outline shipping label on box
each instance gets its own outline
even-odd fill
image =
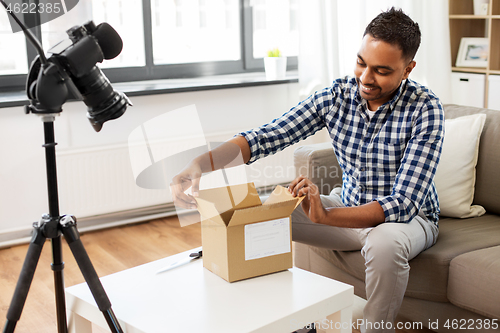
[[[230,282],[284,270],[292,267],[291,239],[291,213],[300,203],[303,198],[295,198],[283,186],[277,186],[267,200],[262,204],[254,184],[250,183],[199,191],[199,195],[196,199],[202,220],[202,236],[203,258],[204,267]]]
[[[257,259],[279,254],[291,252],[290,236],[291,232],[289,222],[289,218],[281,218],[276,220],[254,223],[245,225],[245,260]]]

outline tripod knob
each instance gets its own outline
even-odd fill
[[[69,215],[65,215],[63,216],[62,216],[59,223],[62,225],[60,226],[66,227],[64,226],[75,225],[76,227],[76,221],[77,221],[75,216]]]

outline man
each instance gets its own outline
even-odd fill
[[[337,80],[329,87],[317,92],[271,123],[238,135],[212,152],[194,160],[174,179],[172,189],[176,203],[188,207],[195,207],[194,200],[182,192],[191,185],[195,196],[201,173],[215,169],[232,160],[235,154],[241,152],[244,163],[249,163],[280,150],[305,138],[326,127],[331,137],[335,154],[343,172],[343,183],[341,193],[335,190],[328,196],[320,195],[316,186],[302,175],[290,183],[289,190],[296,196],[306,195],[301,208],[292,214],[292,238],[296,241],[340,251],[360,250],[365,259],[367,302],[364,311],[364,329],[368,332],[382,331],[391,332],[406,289],[409,273],[408,261],[437,241],[439,205],[433,180],[440,155],[444,132],[444,118],[442,104],[432,91],[407,78],[416,64],[414,58],[420,43],[419,26],[400,10],[391,9],[377,16],[366,28],[358,55],[353,78],[347,77]]]

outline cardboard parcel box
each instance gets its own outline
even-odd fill
[[[293,197],[285,187],[277,186],[267,200],[262,204],[254,184],[248,184],[229,186],[205,190],[201,190],[196,200],[202,221],[202,235],[203,263],[204,267],[230,282],[284,270],[292,267],[291,238],[291,214],[303,199]]]

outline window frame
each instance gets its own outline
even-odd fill
[[[257,59],[253,58],[253,31],[252,8],[249,0],[239,0],[240,28],[240,48],[241,59],[233,61],[216,61],[179,64],[154,65],[153,58],[152,21],[151,0],[142,0],[144,34],[145,66],[131,67],[100,68],[111,82],[128,82],[154,80],[204,77],[216,75],[233,74],[264,71],[264,63],[262,58]],[[15,75],[0,75],[0,92],[16,91],[25,90],[26,73]],[[36,50],[26,39],[26,50],[28,57],[28,64],[31,64],[37,55]],[[287,70],[295,70],[298,66],[298,57],[287,57]],[[35,28],[29,30],[41,41],[41,28],[38,24]]]
[[[26,81],[27,74],[11,74],[7,75],[0,75],[0,91],[18,91],[22,88],[25,89]],[[28,71],[29,72],[31,64],[38,54],[34,46],[25,38],[26,52],[27,53]],[[38,23],[34,28],[29,29],[35,37],[39,40],[41,40],[41,27]],[[39,16],[25,16],[25,23],[32,19],[39,20]],[[4,6],[1,6],[0,10],[5,10]],[[6,12],[7,16],[9,14]]]
[[[244,4],[242,4],[243,9],[242,24],[242,31],[249,33],[244,33],[243,37],[243,44],[245,45],[244,54],[245,68],[248,70],[264,70],[264,65],[263,58],[254,58],[253,51],[253,9],[249,2],[252,0],[244,0]],[[291,57],[287,57],[287,70],[296,70],[298,67],[298,56],[293,56]]]

